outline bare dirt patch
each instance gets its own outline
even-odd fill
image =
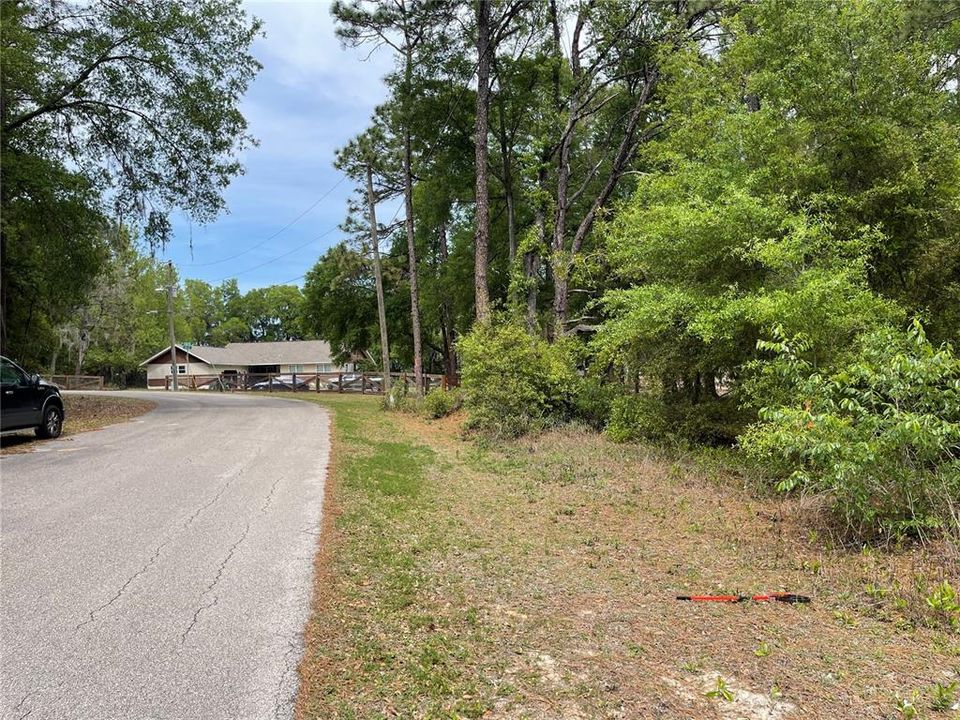
[[[63,396],[66,420],[64,425],[63,436],[69,436],[127,421],[144,414],[157,406],[151,401],[117,396],[68,394]],[[31,429],[0,437],[0,455],[4,455],[32,450],[40,442]]]
[[[312,625],[323,628],[322,641],[308,640],[298,718],[451,717],[518,718],[899,718],[898,701],[911,699],[925,717],[953,718],[956,713],[930,710],[936,686],[960,681],[960,636],[926,605],[929,590],[944,579],[960,587],[957,550],[946,545],[881,549],[843,547],[832,537],[815,504],[751,494],[742,477],[691,458],[671,458],[641,446],[615,445],[589,431],[569,428],[493,447],[461,440],[456,424],[352,408],[346,401],[337,408],[339,451],[336,493],[342,511]],[[811,605],[681,603],[675,594],[792,591],[812,596]],[[421,484],[399,501],[393,492],[391,453],[406,453],[426,449],[431,456],[416,468]]]

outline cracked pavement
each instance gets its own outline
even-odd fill
[[[329,453],[329,419],[325,410],[312,403],[244,394],[139,392],[122,393],[157,401],[157,409],[129,423],[40,444],[35,452],[3,456],[0,467],[0,718],[242,719],[292,717],[304,624],[308,618],[314,557]]]

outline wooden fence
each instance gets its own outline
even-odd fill
[[[238,373],[232,374],[222,373],[217,375],[178,375],[178,387],[182,390],[288,392],[327,392],[373,394],[382,394],[384,390],[383,373]],[[447,376],[440,374],[423,374],[423,392],[436,388],[447,388]],[[409,392],[413,390],[415,381],[412,373],[391,373],[391,385],[405,385]],[[172,375],[167,375],[162,382],[165,390],[172,389]],[[158,387],[157,381],[153,379],[151,387]]]
[[[104,380],[102,376],[61,375],[51,375],[49,381],[65,390],[102,390],[104,386]]]

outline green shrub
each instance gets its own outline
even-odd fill
[[[932,589],[926,599],[927,605],[953,628],[960,629],[960,594],[945,580]]]
[[[616,398],[612,401],[609,420],[604,433],[615,442],[628,442],[642,440],[660,441],[666,438],[668,428],[664,416],[662,403],[648,392],[635,395],[625,395]]]
[[[740,407],[736,397],[729,396],[717,398],[709,398],[695,404],[687,400],[674,403],[666,403],[669,410],[667,415],[674,435],[685,442],[713,447],[733,446],[755,415]]]
[[[561,342],[551,345],[541,337],[530,335],[520,323],[507,319],[499,319],[489,324],[479,323],[457,343],[461,362],[461,382],[464,404],[468,414],[468,426],[493,436],[518,436],[530,431],[538,430],[569,417],[572,397],[577,380],[568,348]]]
[[[801,338],[788,341],[779,334],[774,342],[761,342],[761,348],[777,353],[773,366],[785,381],[793,384],[800,402],[761,409],[760,420],[742,437],[742,447],[780,477],[778,489],[825,494],[856,537],[922,535],[936,527],[960,534],[960,362],[948,344],[936,349],[928,342],[918,322],[906,333],[888,329],[867,336],[854,361],[825,378],[803,356],[806,348]]]
[[[462,401],[460,390],[457,388],[452,388],[448,390],[437,388],[427,393],[422,404],[422,411],[427,417],[438,419],[449,415],[457,410],[461,407]]]
[[[740,431],[745,427],[748,414],[741,410],[732,398],[711,398],[695,403],[682,396],[667,394],[663,395],[653,392],[643,392],[635,395],[627,395],[614,399],[605,432],[609,438],[617,442],[645,440],[661,444],[693,444],[713,446],[723,446],[732,444]]]
[[[616,382],[607,382],[591,376],[578,381],[573,399],[573,413],[576,418],[581,420],[597,430],[603,430],[610,418],[613,402],[625,393],[623,386]]]

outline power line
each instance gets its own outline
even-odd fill
[[[231,279],[239,275],[256,270],[301,250],[339,229],[339,224],[327,230],[319,235],[296,247],[284,253],[256,265],[234,273],[233,273],[215,282],[219,283]]]
[[[240,257],[264,245],[277,237],[295,224],[310,212],[325,199],[346,180],[346,176],[342,175],[336,183],[296,217],[286,225],[262,241],[232,256],[205,263],[197,263],[183,264],[182,267],[208,267],[230,261]]]
[[[304,244],[260,264],[232,274],[218,281],[222,282],[244,273],[258,269],[275,261],[288,256],[338,229],[338,225]],[[460,92],[449,109],[441,132],[446,131],[452,118],[454,112],[465,96],[465,88],[461,88]],[[401,210],[405,208],[405,202],[400,202],[388,225],[392,225],[396,220]],[[420,163],[429,161],[437,151],[436,145],[420,159]],[[306,272],[298,276],[279,284],[289,284],[305,277]],[[323,196],[321,200],[346,179],[345,175],[337,184]]]
[[[178,391],[178,373],[179,367],[177,362],[176,353],[177,344],[175,334],[174,307],[174,294],[176,286],[174,282],[174,269],[172,261],[168,261],[167,266],[168,273],[167,282],[162,289],[165,291],[167,303],[168,327],[170,344],[171,362],[172,388],[174,392]]]
[[[198,264],[184,264],[183,267],[207,267],[236,259],[262,246],[279,235],[297,222],[314,208],[346,180],[347,176],[343,175],[335,184],[288,224],[261,242],[233,256],[208,263]],[[339,225],[326,231],[320,235],[284,253],[259,264],[232,274],[217,281],[219,283],[265,266],[290,255],[304,248],[338,229]],[[438,143],[419,159],[421,163],[428,162],[436,153],[440,144],[439,139],[440,135],[448,129],[454,113],[459,106],[466,94],[466,83],[460,90],[447,112],[441,131],[438,135]],[[396,220],[400,212],[405,206],[405,202],[399,204],[389,224],[392,225]],[[280,284],[287,284],[305,278],[306,273]],[[475,64],[473,73],[477,72]]]
[[[304,278],[305,278],[306,273],[304,273],[294,278],[278,283],[281,285],[287,285],[295,282]]]

